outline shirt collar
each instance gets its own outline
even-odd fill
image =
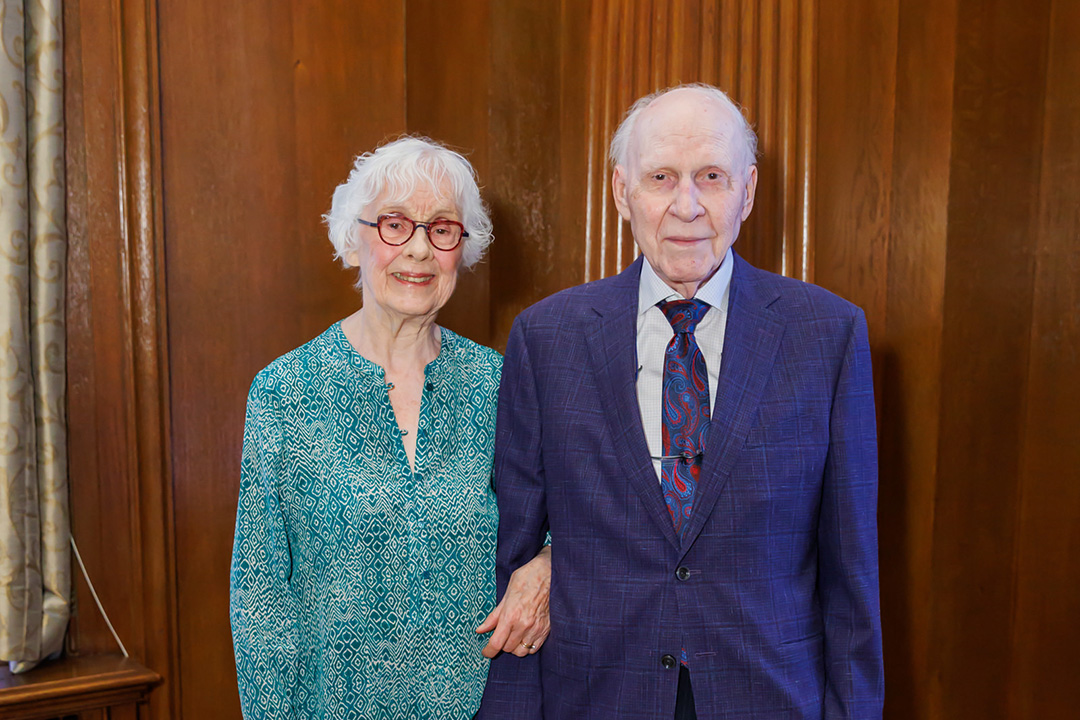
[[[702,301],[714,308],[726,311],[727,298],[733,271],[733,251],[729,248],[718,269],[710,279],[699,288],[694,298]],[[639,301],[638,312],[639,316],[660,302],[673,299],[683,299],[682,295],[671,288],[658,276],[645,257],[643,261],[639,281]]]

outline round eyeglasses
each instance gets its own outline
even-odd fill
[[[374,223],[357,217],[358,222],[364,225],[377,228],[380,239],[385,243],[392,246],[401,246],[409,241],[418,227],[423,227],[432,246],[441,251],[452,251],[459,245],[463,237],[469,236],[460,222],[444,219],[437,219],[426,223],[418,222],[401,214],[395,213],[380,215]]]

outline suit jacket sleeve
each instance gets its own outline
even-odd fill
[[[861,310],[856,313],[834,393],[830,419],[830,439],[824,473],[819,525],[819,589],[825,628],[825,716],[826,720],[882,718],[883,676],[878,589],[876,424],[870,359],[865,318]]]
[[[499,395],[494,460],[494,485],[500,514],[497,557],[497,583],[499,600],[504,595],[512,572],[533,558],[542,547],[548,527],[544,478],[541,454],[542,431],[537,379],[528,348],[524,321],[519,317],[513,325],[507,346]],[[491,662],[488,680],[478,718],[543,718],[539,653],[520,658],[503,652]]]

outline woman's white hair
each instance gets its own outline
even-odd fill
[[[391,202],[401,202],[422,186],[438,190],[446,181],[468,236],[462,239],[462,265],[470,269],[481,259],[492,239],[492,223],[480,194],[475,170],[464,156],[429,138],[418,136],[404,136],[357,157],[347,180],[334,190],[330,211],[323,218],[336,256],[348,267],[347,255],[358,250],[360,240],[357,221],[364,209],[384,191],[389,191]],[[424,222],[430,218],[415,218]]]
[[[684,84],[660,90],[639,99],[630,107],[612,138],[609,150],[609,159],[613,167],[619,165],[626,167],[628,162],[629,141],[633,134],[634,127],[641,112],[662,96],[677,90],[692,89],[718,101],[730,109],[737,118],[744,137],[747,162],[747,168],[756,163],[758,150],[758,139],[740,106],[730,99],[726,93],[715,86],[700,82]]]

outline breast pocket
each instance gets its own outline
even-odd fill
[[[732,474],[735,481],[731,488],[740,490],[739,498],[742,503],[767,505],[771,516],[780,523],[777,527],[786,527],[792,516],[813,511],[812,504],[817,501],[822,473],[828,449],[828,435],[822,415],[808,413],[784,415],[783,410],[791,411],[789,407],[783,407],[777,415],[762,412],[757,424],[750,428]]]
[[[774,445],[795,444],[814,441],[818,434],[819,422],[815,416],[808,414],[801,414],[774,420],[768,420],[763,424],[753,426],[748,433],[743,447],[748,449]]]

